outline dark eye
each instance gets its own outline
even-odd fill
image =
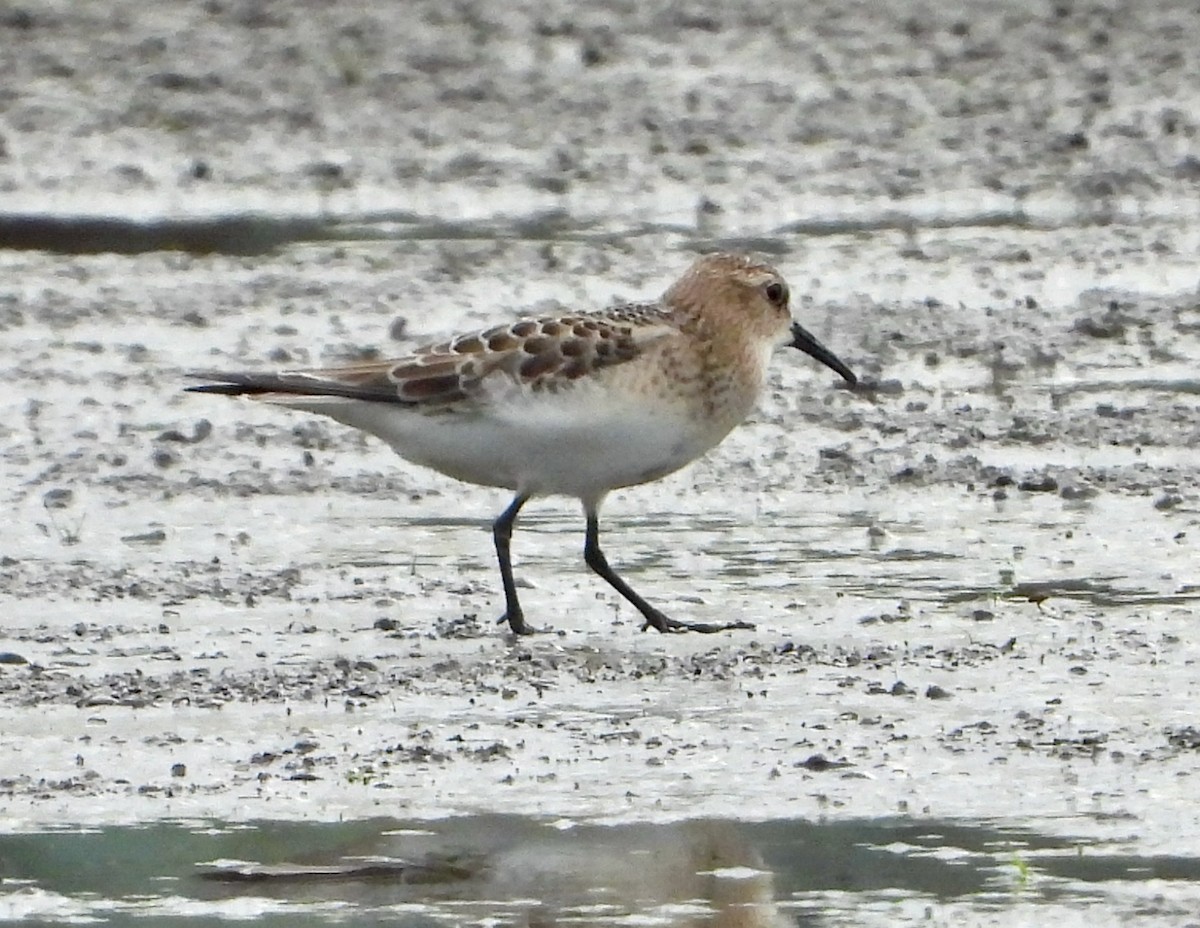
[[[779,306],[785,306],[788,301],[788,292],[786,286],[779,282],[772,282],[765,287],[763,292],[767,300],[774,305]]]

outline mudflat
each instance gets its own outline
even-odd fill
[[[1195,10],[1165,2],[1115,12],[1089,5],[996,4],[965,9],[831,4],[670,7],[408,3],[322,5],[65,3],[10,5],[0,18],[0,364],[6,384],[0,414],[0,816],[8,832],[188,819],[322,821],[508,814],[592,822],[945,820],[1005,822],[1138,858],[1199,855],[1195,780],[1200,771],[1196,624],[1200,325]],[[507,498],[407,466],[380,444],[333,422],[181,391],[190,368],[303,366],[387,355],[520,314],[658,295],[701,251],[720,249],[762,253],[790,279],[796,316],[870,384],[852,393],[805,357],[780,353],[760,412],[705,459],[658,484],[615,493],[605,506],[605,550],[641,593],[674,617],[758,626],[716,637],[642,634],[639,616],[582,565],[583,520],[570,501],[531,503],[513,545],[528,621],[546,632],[515,641],[495,621],[504,610],[488,528]],[[1187,893],[1159,921],[1186,924]]]

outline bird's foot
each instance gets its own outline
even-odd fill
[[[518,610],[509,610],[497,620],[497,624],[502,624],[506,622],[509,624],[512,634],[522,636],[535,634],[537,630],[530,626],[526,623],[522,612]]]
[[[682,633],[691,632],[709,634],[733,630],[754,630],[756,626],[752,623],[737,621],[725,623],[685,622],[671,618],[656,610],[645,614],[646,621],[642,628],[642,632],[652,628],[662,633]]]

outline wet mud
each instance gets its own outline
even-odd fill
[[[1164,2],[1118,11],[1094,5],[889,6],[508,7],[342,4],[306,12],[253,3],[141,5],[12,5],[0,18],[6,91],[0,116],[0,365],[7,388],[0,402],[0,820],[8,833],[188,820],[333,822],[500,814],[579,823],[987,821],[1130,860],[1196,857],[1198,517],[1200,304],[1197,299],[1195,10]],[[758,413],[707,458],[657,484],[613,494],[603,513],[608,558],[648,600],[680,619],[757,625],[723,636],[657,636],[582,564],[583,519],[569,500],[531,503],[513,545],[533,639],[506,638],[489,525],[508,500],[407,466],[379,444],[328,421],[181,391],[188,369],[315,364],[378,357],[519,313],[656,295],[703,249],[760,251],[789,277],[798,319],[865,379],[853,392],[804,359],[780,354]],[[1114,876],[1104,885],[1132,907],[1187,888]],[[989,924],[1062,917],[1052,894],[991,911]],[[899,885],[906,918],[963,911]],[[825,899],[828,923],[882,904]],[[1159,924],[1189,924],[1185,902],[1150,912]]]

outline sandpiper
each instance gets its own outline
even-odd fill
[[[520,509],[533,496],[561,495],[580,499],[586,518],[584,562],[641,612],[645,630],[709,632],[754,627],[749,622],[685,622],[668,617],[636,593],[610,566],[599,545],[599,507],[609,491],[662,478],[709,451],[750,414],[764,384],[769,357],[781,345],[799,348],[855,385],[852,370],[791,317],[788,285],[773,267],[741,254],[709,254],[698,259],[658,300],[617,305],[605,310],[530,318],[459,336],[401,358],[332,368],[259,372],[196,372],[187,376],[209,382],[187,390],[239,396],[327,416],[382,438],[404,459],[469,483],[508,489],[516,495],[492,525],[506,605],[502,618],[516,635],[530,634],[515,588],[509,544]]]

